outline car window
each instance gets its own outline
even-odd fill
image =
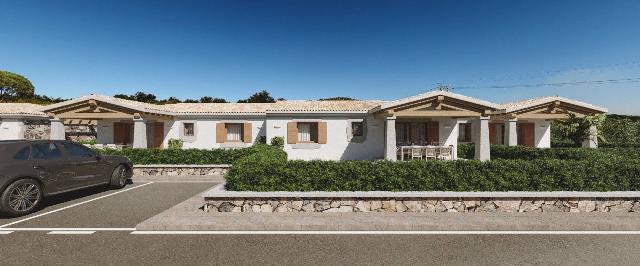
[[[19,151],[18,151],[14,157],[14,159],[19,160],[28,160],[30,152],[30,146],[26,146],[28,147],[25,147]]]
[[[66,142],[62,144],[67,152],[70,158],[75,158],[90,157],[94,157],[96,153],[92,150],[79,144],[69,143]]]
[[[57,159],[62,157],[62,154],[59,148],[53,143],[38,143],[36,144],[32,144],[31,158],[34,159],[38,160],[42,160]]]

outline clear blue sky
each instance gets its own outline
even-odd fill
[[[640,78],[640,1],[276,1],[16,1],[0,0],[0,68],[25,75],[35,84],[37,93],[60,97],[74,97],[94,92],[108,95],[146,91],[162,97],[197,98],[205,95],[236,100],[262,89],[268,90],[276,97],[291,99],[313,99],[335,96],[391,100],[425,91],[441,83],[459,88],[456,92],[497,102],[502,102],[530,97],[557,94],[609,107],[612,112],[640,114],[640,82],[627,82],[557,86],[492,88],[494,86],[615,79]]]

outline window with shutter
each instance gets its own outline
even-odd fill
[[[229,142],[240,142],[242,141],[243,133],[243,124],[237,123],[226,123],[226,141]]]

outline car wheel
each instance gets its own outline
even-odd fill
[[[110,183],[110,187],[116,189],[123,188],[126,184],[126,183],[129,178],[129,170],[126,166],[122,165],[118,165],[113,171]]]
[[[28,214],[35,210],[39,206],[42,199],[42,191],[40,183],[32,179],[20,179],[9,185],[3,192],[1,197],[0,208],[3,212],[12,216],[20,216]]]

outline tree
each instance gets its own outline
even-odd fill
[[[270,93],[265,90],[263,90],[259,92],[252,95],[248,98],[243,100],[239,100],[238,103],[273,103],[275,102],[274,98],[270,95]]]
[[[228,102],[224,99],[220,98],[215,98],[208,96],[203,96],[205,97],[201,97],[200,100],[201,103],[226,103]]]
[[[168,104],[173,104],[180,103],[181,101],[181,100],[177,98],[172,96],[167,99],[159,101],[161,102],[159,103]]]
[[[20,75],[6,71],[0,71],[0,101],[4,101],[13,98],[21,99],[30,98],[34,97],[34,87],[30,81],[26,78]]]
[[[574,142],[575,146],[580,146],[584,140],[590,139],[591,134],[591,129],[594,125],[596,128],[600,128],[606,119],[605,115],[601,114],[586,116],[581,118],[576,115],[572,113],[568,113],[569,119],[562,121],[558,121],[561,126],[557,129],[560,131],[560,134]],[[598,138],[603,142],[607,141],[598,133]]]
[[[357,100],[349,97],[343,97],[337,96],[339,97],[333,97],[329,98],[319,99],[321,101],[353,101]]]
[[[182,102],[186,103],[197,103],[200,101],[193,99],[187,99]]]

